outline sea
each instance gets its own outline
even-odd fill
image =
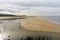
[[[41,17],[45,18],[51,22],[53,22],[60,25],[60,16],[43,16]]]

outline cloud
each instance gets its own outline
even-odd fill
[[[15,5],[26,7],[37,7],[44,6],[47,7],[45,6],[50,7],[60,7],[60,0],[17,0],[13,1],[15,0],[9,0],[11,1],[6,1],[9,3]]]
[[[32,0],[24,0],[26,1],[22,0],[14,0],[16,1],[12,0],[8,0],[4,1],[0,1],[0,13],[1,11],[5,12],[5,11],[10,14],[21,15],[33,15],[37,16],[35,15],[44,16],[53,16],[60,15],[60,2],[57,0],[58,1],[54,0],[48,0],[50,1],[46,0],[34,0],[36,1]]]
[[[48,7],[60,7],[60,1],[59,0],[55,1],[57,0],[14,0],[16,1],[12,0],[8,0],[4,1],[0,1],[1,2],[4,4],[6,4],[4,3],[14,5],[18,6],[29,7],[39,7],[43,6]]]
[[[38,7],[42,6],[49,7],[60,7],[60,3],[51,3],[47,2],[43,3],[37,2],[21,2],[17,3],[12,3],[12,4],[21,6],[28,7]]]

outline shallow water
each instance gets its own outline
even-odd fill
[[[41,17],[45,18],[51,22],[55,23],[60,25],[60,16],[43,16]]]

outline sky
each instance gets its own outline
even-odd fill
[[[35,16],[60,16],[60,0],[0,0],[0,13],[11,14],[18,15],[22,15]]]

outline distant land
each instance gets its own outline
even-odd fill
[[[15,16],[17,15],[8,14],[4,14],[0,13],[0,17],[3,16]]]

